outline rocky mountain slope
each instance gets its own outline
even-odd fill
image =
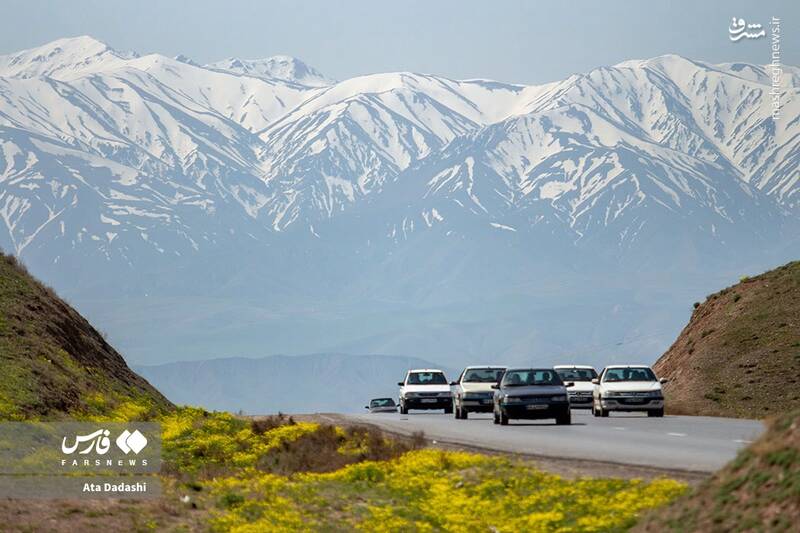
[[[168,408],[171,404],[145,380],[130,370],[122,358],[89,323],[50,289],[36,281],[10,256],[0,255],[0,380],[0,419],[53,418],[64,416],[111,415],[116,408],[139,409],[142,416]]]
[[[687,414],[759,418],[800,408],[800,262],[794,262],[752,278],[745,278],[739,283],[711,295],[702,303],[698,303],[689,323],[672,346],[656,363],[655,369],[659,376],[670,379],[665,388],[669,411]]]

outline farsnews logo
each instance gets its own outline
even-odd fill
[[[143,449],[144,449],[148,442],[146,438],[138,429],[132,433],[125,429],[116,440],[116,444],[126,455],[132,451],[137,454]]]
[[[79,454],[89,454],[93,452],[99,455],[105,455],[109,450],[111,446],[110,433],[109,429],[98,429],[97,431],[84,435],[78,435],[71,439],[71,445],[68,444],[68,437],[63,437],[61,447],[62,453],[70,455],[76,452]],[[138,454],[147,446],[148,440],[137,428],[131,433],[127,428],[119,434],[115,441],[116,446],[126,455],[130,453]]]

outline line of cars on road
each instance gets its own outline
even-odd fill
[[[648,365],[609,365],[599,375],[593,367],[586,365],[558,365],[551,368],[523,368],[496,366],[467,366],[455,381],[449,383],[443,371],[436,369],[412,369],[407,372],[404,380],[399,383],[399,405],[391,398],[375,398],[367,408],[373,412],[399,412],[406,415],[410,410],[443,409],[445,413],[453,413],[456,419],[467,419],[470,412],[493,413],[495,424],[506,425],[513,419],[555,419],[557,425],[571,424],[571,409],[582,408],[591,410],[594,416],[607,417],[611,411],[646,412],[648,416],[659,417],[664,416],[664,399],[661,385],[667,380],[658,378]]]

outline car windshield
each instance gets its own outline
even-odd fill
[[[656,377],[650,368],[643,367],[637,368],[611,368],[606,370],[603,381],[608,382],[640,381],[645,382],[656,381]]]
[[[501,368],[477,368],[466,370],[465,374],[461,382],[472,383],[496,383],[505,370]]]
[[[590,381],[598,376],[597,372],[593,369],[575,368],[556,369],[556,371],[563,381]]]
[[[370,407],[391,407],[395,406],[395,402],[390,398],[382,398],[378,399],[373,399],[370,403]]]
[[[556,372],[550,369],[528,369],[524,370],[511,370],[506,372],[503,378],[502,386],[525,386],[548,385],[562,385],[563,383]]]
[[[408,377],[407,384],[412,385],[447,385],[447,380],[442,372],[411,372]]]

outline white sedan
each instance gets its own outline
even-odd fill
[[[613,365],[605,368],[597,379],[591,380],[594,385],[592,409],[593,415],[599,417],[607,417],[611,411],[636,412],[647,412],[648,416],[655,417],[664,417],[664,399],[661,385],[666,382],[666,379],[658,379],[650,367],[645,365]]]
[[[594,385],[591,381],[599,376],[596,371],[592,366],[584,365],[557,365],[554,368],[564,383],[571,382],[575,385],[567,390],[571,409],[590,409],[592,404]]]
[[[505,371],[506,367],[502,366],[469,366],[464,369],[457,380],[450,384],[453,392],[453,408],[456,419],[468,419],[468,412],[493,412],[493,404],[494,390],[492,386],[497,384]]]

